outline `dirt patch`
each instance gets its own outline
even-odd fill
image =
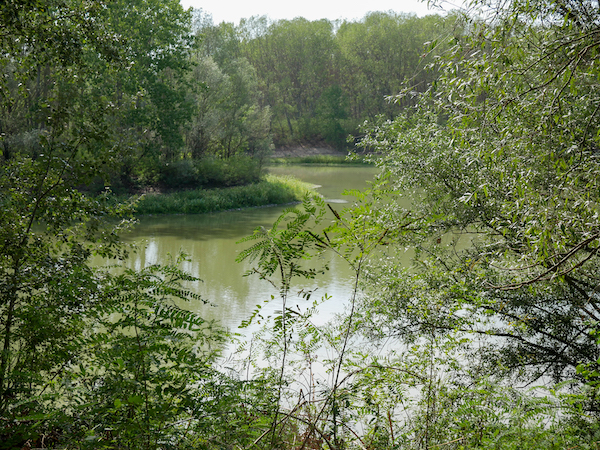
[[[337,150],[333,148],[324,146],[305,146],[299,145],[288,147],[278,148],[273,151],[272,156],[276,158],[283,157],[302,157],[318,155],[330,155],[345,156],[348,152]]]

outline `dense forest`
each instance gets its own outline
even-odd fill
[[[600,247],[600,10],[593,0],[473,1],[468,11],[421,18],[393,13],[372,13],[355,22],[249,19],[238,24],[215,24],[201,11],[184,10],[175,0],[7,0],[0,11],[0,449],[592,449],[600,447],[599,251]],[[312,142],[365,152],[381,170],[375,184],[342,210],[315,195],[286,210],[270,228],[260,228],[242,241],[238,260],[255,264],[249,274],[277,287],[279,308],[273,317],[262,317],[260,307],[240,325],[260,328],[247,342],[184,307],[188,301],[210,301],[185,287],[197,280],[180,268],[188,256],[175,254],[170,262],[133,270],[92,266],[93,254],[124,262],[130,249],[118,237],[134,223],[135,197],[118,203],[110,191],[130,192],[149,187],[173,188],[243,185],[257,180],[271,148]],[[297,284],[328,269],[307,269],[303,262],[327,252],[352,269],[351,294],[345,310],[329,323],[316,326],[321,300],[304,289],[299,293],[304,308],[296,308]],[[410,268],[398,263],[407,251],[414,257]],[[237,348],[225,361],[220,356],[225,345]]]
[[[358,125],[381,116],[392,119],[404,104],[386,100],[407,82],[417,91],[424,90],[433,75],[424,71],[423,42],[437,35],[441,26],[452,27],[455,21],[437,16],[422,18],[392,13],[372,13],[359,22],[334,23],[324,20],[311,22],[304,19],[272,21],[263,16],[242,21],[237,27],[230,23],[213,24],[211,17],[200,11],[184,10],[177,1],[111,1],[96,10],[94,26],[84,24],[93,36],[79,36],[78,24],[64,23],[57,35],[43,36],[46,46],[58,45],[58,49],[44,48],[42,54],[28,55],[23,61],[5,60],[3,89],[5,94],[0,123],[4,161],[17,154],[38,154],[39,139],[52,126],[48,112],[68,106],[71,115],[92,104],[100,120],[94,126],[117,152],[110,154],[110,176],[94,180],[91,189],[134,190],[150,186],[172,188],[245,184],[259,179],[265,158],[274,146],[322,143],[345,151],[349,134],[358,134]],[[36,28],[39,15],[53,15],[52,4],[38,5],[31,11],[25,5],[5,10],[6,20],[19,21],[24,13]],[[84,72],[65,74],[64,60]],[[17,40],[9,43],[12,53],[27,43]],[[5,35],[7,41],[15,37],[11,34]],[[39,57],[59,59],[42,61]],[[64,54],[45,55],[50,51]]]

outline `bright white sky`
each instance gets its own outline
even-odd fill
[[[284,19],[292,19],[300,16],[312,21],[324,18],[331,20],[342,19],[354,20],[363,18],[368,11],[387,11],[391,10],[400,13],[414,13],[420,16],[443,12],[438,9],[428,9],[427,2],[421,2],[417,0],[181,0],[181,4],[185,8],[193,7],[211,15],[215,24],[219,24],[223,21],[232,22],[237,25],[241,18],[266,15],[273,20]]]

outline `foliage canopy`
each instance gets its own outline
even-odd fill
[[[394,265],[380,267],[388,289],[382,294],[383,308],[373,315],[376,326],[404,336],[432,328],[442,332],[452,330],[480,335],[488,351],[477,351],[475,356],[494,371],[514,373],[529,381],[545,376],[560,380],[578,376],[579,365],[595,368],[600,355],[595,332],[600,316],[598,266],[600,228],[598,203],[600,173],[598,112],[600,103],[598,41],[600,21],[599,10],[589,2],[514,2],[492,5],[474,1],[491,19],[465,18],[464,28],[469,33],[455,37],[452,49],[434,65],[440,74],[413,109],[373,129],[363,144],[385,154],[378,162],[385,168],[390,190],[412,193],[412,208],[390,208],[389,223],[406,214],[421,218],[421,233],[414,236],[421,265],[417,275],[406,271],[399,275]]]

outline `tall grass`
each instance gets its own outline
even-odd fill
[[[261,181],[250,185],[225,188],[188,190],[166,194],[146,194],[140,200],[136,208],[136,214],[140,215],[159,214],[196,214],[214,212],[240,208],[300,202],[306,193],[314,192],[312,185],[290,177],[268,175]]]

